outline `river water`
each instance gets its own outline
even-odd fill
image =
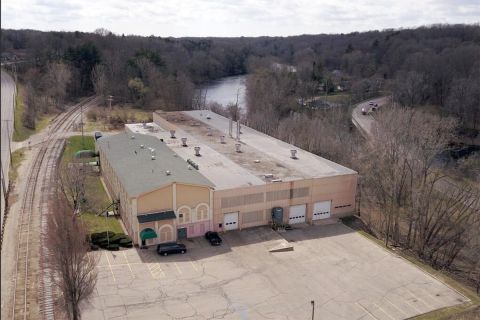
[[[238,95],[238,104],[241,109],[245,110],[246,106],[246,75],[242,75],[238,76],[235,76],[223,78],[212,82],[205,86],[198,89],[202,91],[202,94],[205,94],[206,89],[206,104],[213,102],[217,102],[223,106],[226,106],[230,103],[235,103],[237,99],[237,93]]]

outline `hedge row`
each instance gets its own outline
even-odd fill
[[[122,233],[115,234],[114,232],[108,231],[104,231],[106,232],[94,233],[90,234],[91,246],[92,250],[98,250],[98,248],[101,248],[114,251],[119,250],[119,247],[124,247],[129,248],[133,247],[132,240],[129,236]]]

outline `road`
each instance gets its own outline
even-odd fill
[[[10,156],[11,140],[13,134],[14,106],[16,89],[14,81],[10,75],[2,70],[1,73],[1,135],[0,133],[1,141],[1,201],[1,212],[0,231],[3,226],[5,207],[5,198],[7,193],[9,181]]]
[[[356,105],[352,112],[352,122],[359,130],[364,137],[368,139],[372,138],[373,134],[375,120],[371,114],[363,115],[361,111],[364,106],[367,110],[369,107],[369,102],[377,103],[379,107],[386,105],[390,97],[384,96],[385,97],[380,97],[367,100]]]
[[[93,102],[89,97],[55,118],[47,129],[38,134],[38,138],[43,141],[27,149],[25,153],[25,159],[19,169],[19,177],[12,195],[16,200],[9,209],[9,217],[2,237],[1,282],[1,312],[7,319],[55,319],[55,314],[51,272],[48,267],[48,249],[45,245],[46,236],[48,232],[47,225],[47,217],[51,209],[50,204],[50,197],[55,187],[55,172],[65,139],[72,126],[80,118],[80,106],[86,107]]]

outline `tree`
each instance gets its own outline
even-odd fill
[[[62,63],[51,63],[46,66],[47,71],[43,77],[41,86],[42,86],[46,97],[48,98],[55,107],[60,107],[65,100],[67,94],[67,87],[70,81],[71,77],[71,73],[68,66]]]
[[[85,201],[85,182],[86,180],[85,163],[79,162],[71,162],[60,165],[58,181],[60,190],[63,194],[71,210],[76,214],[80,214],[81,206]]]
[[[105,103],[107,95],[109,94],[108,87],[108,82],[106,68],[103,64],[98,64],[93,68],[91,78],[92,76],[92,81],[94,89],[95,92],[97,96],[101,97],[103,99],[103,103]]]
[[[60,291],[64,304],[64,309],[70,319],[76,320],[81,318],[79,305],[92,294],[95,288],[97,280],[97,272],[96,267],[98,260],[98,256],[88,252],[88,244],[86,240],[86,231],[81,221],[72,211],[66,203],[66,199],[59,192],[53,200],[52,210],[48,222],[48,235],[47,244],[51,253],[48,257],[50,266],[55,274],[54,282]]]

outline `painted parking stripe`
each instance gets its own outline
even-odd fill
[[[108,257],[108,255],[105,251],[105,256],[107,260],[109,268],[111,272],[114,282],[116,282],[116,280],[115,276],[113,272],[112,266]]]
[[[363,310],[372,318],[376,320],[380,320],[378,318],[373,315],[370,311],[361,304],[359,302],[355,302],[357,306],[358,306]]]
[[[180,268],[179,267],[175,261],[174,264],[176,268],[178,273],[181,274],[182,274],[182,272]]]

